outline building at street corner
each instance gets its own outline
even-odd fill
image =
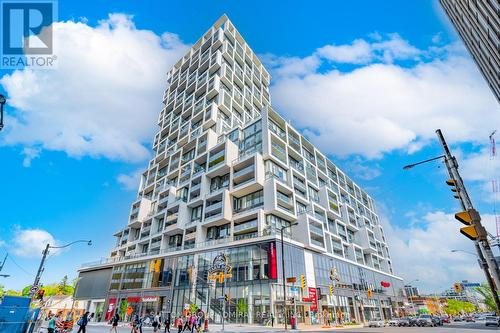
[[[284,231],[285,272],[290,281],[286,286],[286,310],[289,315],[296,310],[298,323],[320,324],[324,315],[359,322],[377,318],[388,319],[402,313],[404,291],[402,279],[394,275],[388,247],[372,198],[272,108],[269,92],[270,75],[225,14],[207,31],[166,75],[167,84],[153,144],[155,153],[142,175],[137,197],[132,204],[128,223],[114,234],[116,243],[108,258],[81,267],[76,297],[85,301],[90,309],[104,308],[103,320],[109,320],[116,309],[126,316],[156,312],[174,316],[199,307],[215,322],[221,322],[224,312],[228,322],[266,323],[272,315],[278,323],[283,321],[285,308],[283,288],[280,228],[298,223]],[[221,253],[232,269],[221,270]],[[221,280],[211,273],[225,275]]]

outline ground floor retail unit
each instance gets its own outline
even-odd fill
[[[377,318],[388,319],[403,314],[403,283],[400,278],[341,258],[309,250],[294,244],[285,243],[285,274],[291,282],[283,289],[280,244],[278,240],[273,240],[195,252],[171,253],[154,257],[107,263],[86,268],[80,271],[81,278],[76,293],[78,299],[86,300],[88,305],[100,310],[99,319],[108,321],[117,310],[125,320],[136,314],[143,315],[157,313],[174,316],[184,315],[197,309],[203,310],[214,323],[221,323],[224,316],[226,322],[264,324],[272,319],[278,323],[295,313],[298,323],[321,324],[326,321],[362,322]],[[222,252],[231,270],[224,282],[208,278],[213,270],[214,261]],[[332,281],[332,270],[337,274]],[[284,292],[286,292],[286,307],[284,303]]]

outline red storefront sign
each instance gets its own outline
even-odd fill
[[[108,307],[106,311],[105,318],[106,321],[109,321],[112,317],[113,316],[116,305],[116,298],[110,298],[108,303]]]
[[[308,289],[309,293],[309,301],[313,303],[310,307],[310,311],[317,311],[318,309],[317,294],[317,290],[318,289],[309,287]]]
[[[141,302],[141,298],[139,297],[128,297],[127,300],[128,303],[137,303]]]
[[[380,283],[382,287],[386,288],[390,287],[391,283],[390,285],[390,282],[381,281],[381,283]]]
[[[269,278],[272,279],[277,279],[277,268],[276,247],[276,243],[274,242],[270,242],[269,245],[268,253],[269,271]]]

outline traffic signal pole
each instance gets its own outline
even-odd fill
[[[33,285],[31,289],[30,290],[29,297],[32,298],[36,292],[37,291],[33,291],[35,287],[38,287],[40,281],[41,275],[44,269],[44,264],[47,256],[49,252],[50,245],[48,243],[42,253],[43,254],[42,259],[39,266]]]
[[[498,294],[498,287],[500,287],[500,273],[498,265],[495,259],[488,240],[486,231],[481,222],[480,214],[474,209],[472,202],[468,194],[458,169],[458,164],[456,159],[451,153],[440,129],[439,128],[436,132],[445,154],[444,157],[445,163],[450,177],[455,183],[457,194],[460,200],[461,205],[464,211],[468,211],[471,218],[472,226],[474,226],[478,236],[474,241],[475,246],[481,267],[483,270],[493,295],[497,309],[497,314],[500,314],[500,300]]]

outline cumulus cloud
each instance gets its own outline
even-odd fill
[[[402,276],[407,282],[419,278],[417,285],[427,292],[448,289],[455,281],[467,280],[477,282],[484,281],[485,277],[474,256],[466,253],[451,253],[453,249],[475,252],[474,243],[459,233],[459,229],[462,225],[454,219],[454,215],[439,211],[432,211],[420,217],[418,222],[409,227],[398,227],[388,222],[387,218],[382,217],[381,222],[383,226],[389,243],[389,247],[396,274]],[[494,215],[482,215],[483,223],[490,231],[494,231]],[[412,219],[416,219],[415,214],[410,214]]]
[[[47,244],[55,245],[56,241],[52,235],[48,232],[44,230],[40,229],[25,229],[17,228],[14,232],[14,237],[12,243],[9,247],[13,253],[19,256],[26,257],[37,257],[41,256],[42,252],[45,248]],[[51,249],[51,253],[57,253],[57,251],[52,251]]]
[[[100,21],[96,27],[92,27],[83,22],[68,21],[53,23],[55,53],[57,57],[57,70],[18,70],[1,78],[0,83],[9,95],[9,105],[17,110],[7,116],[5,132],[0,142],[4,145],[22,145],[37,153],[41,149],[63,151],[74,158],[86,155],[129,161],[140,161],[148,157],[149,149],[143,144],[151,142],[157,117],[162,107],[161,98],[166,84],[164,74],[184,53],[188,47],[175,34],[165,33],[160,36],[151,31],[136,29],[132,17],[122,14],[111,14],[107,19]],[[29,164],[31,154],[25,154],[28,158],[25,164]]]
[[[499,107],[473,62],[462,49],[453,44],[421,51],[417,49],[396,35],[390,38],[369,42],[356,40],[350,45],[320,48],[302,61],[298,58],[288,59],[279,57],[270,63],[274,79],[271,89],[274,108],[301,129],[323,151],[342,157],[357,154],[369,159],[380,158],[385,153],[400,149],[412,154],[436,139],[435,130],[441,127],[450,143],[473,141],[478,142],[484,139],[485,129],[500,122]],[[354,64],[367,63],[342,70],[333,66],[328,66],[328,61],[347,62]],[[412,59],[401,63],[394,60]],[[315,58],[319,63],[311,62],[310,57]]]
[[[117,177],[117,182],[121,185],[123,189],[130,191],[138,190],[139,182],[141,174],[144,171],[141,169],[135,171],[128,174],[119,174]]]

